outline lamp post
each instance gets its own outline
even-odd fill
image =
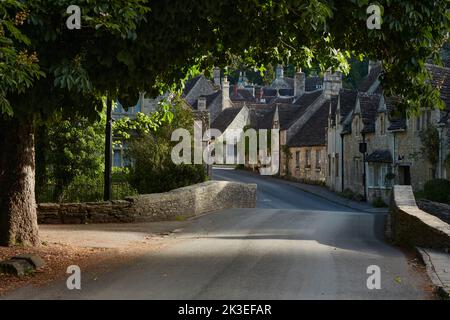
[[[364,197],[364,201],[367,201],[366,181],[366,158],[367,148],[367,144],[365,141],[365,137],[363,134],[363,138],[362,142],[359,143],[359,152],[363,154],[363,179]]]
[[[105,158],[104,181],[104,201],[110,201],[112,198],[111,183],[112,161],[112,109],[114,102],[113,98],[107,103],[107,107],[106,114],[107,112],[105,135]]]

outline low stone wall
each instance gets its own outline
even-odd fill
[[[438,218],[421,210],[417,207],[412,188],[411,186],[394,186],[391,197],[390,213],[388,220],[386,234],[394,243],[405,246],[410,247],[446,248],[450,248],[450,225]]]
[[[439,218],[447,223],[450,223],[450,205],[442,203],[439,203],[428,200],[420,200],[416,201],[419,208],[424,211],[433,215]]]
[[[38,205],[38,223],[43,224],[80,224],[91,223],[144,222],[182,219],[210,212],[228,208],[256,208],[256,184],[247,184],[224,181],[209,181],[202,183],[177,189],[164,193],[141,195],[126,198],[125,200],[106,202],[68,203],[59,204],[51,203],[43,203]]]

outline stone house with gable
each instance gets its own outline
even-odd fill
[[[419,117],[393,117],[391,112],[395,108],[396,98],[382,96],[382,89],[379,84],[378,78],[382,68],[371,63],[368,75],[361,85],[352,108],[352,104],[355,94],[341,90],[337,99],[330,104],[330,117],[328,121],[328,137],[327,141],[328,165],[327,185],[333,190],[340,191],[348,189],[360,195],[366,195],[369,202],[379,198],[388,203],[392,184],[411,184],[414,190],[421,190],[425,182],[434,178],[449,178],[449,170],[445,167],[444,160],[450,149],[449,145],[450,83],[450,69],[431,65],[426,65],[433,77],[433,85],[440,90],[442,99],[446,104],[445,110],[439,110],[435,108],[424,108]],[[419,134],[430,125],[437,126],[440,138],[439,157],[438,163],[431,165],[420,153],[422,142]],[[365,143],[365,153],[360,153],[360,143]],[[347,110],[341,111],[343,104]]]

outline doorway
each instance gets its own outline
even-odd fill
[[[399,166],[399,184],[402,185],[411,185],[411,181],[410,166]]]

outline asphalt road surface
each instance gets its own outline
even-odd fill
[[[279,180],[232,170],[214,169],[214,179],[258,183],[258,209],[229,209],[193,219],[181,230],[171,235],[172,243],[159,251],[151,251],[132,263],[104,274],[82,277],[82,290],[66,290],[65,279],[54,283],[44,288],[26,288],[15,292],[8,298],[61,299],[426,299],[431,297],[427,289],[427,279],[425,275],[411,266],[407,256],[401,251],[385,243],[382,234],[384,216],[380,214],[358,212],[304,192]],[[368,289],[367,280],[370,275],[366,272],[370,265],[379,266],[381,273],[381,289]]]

